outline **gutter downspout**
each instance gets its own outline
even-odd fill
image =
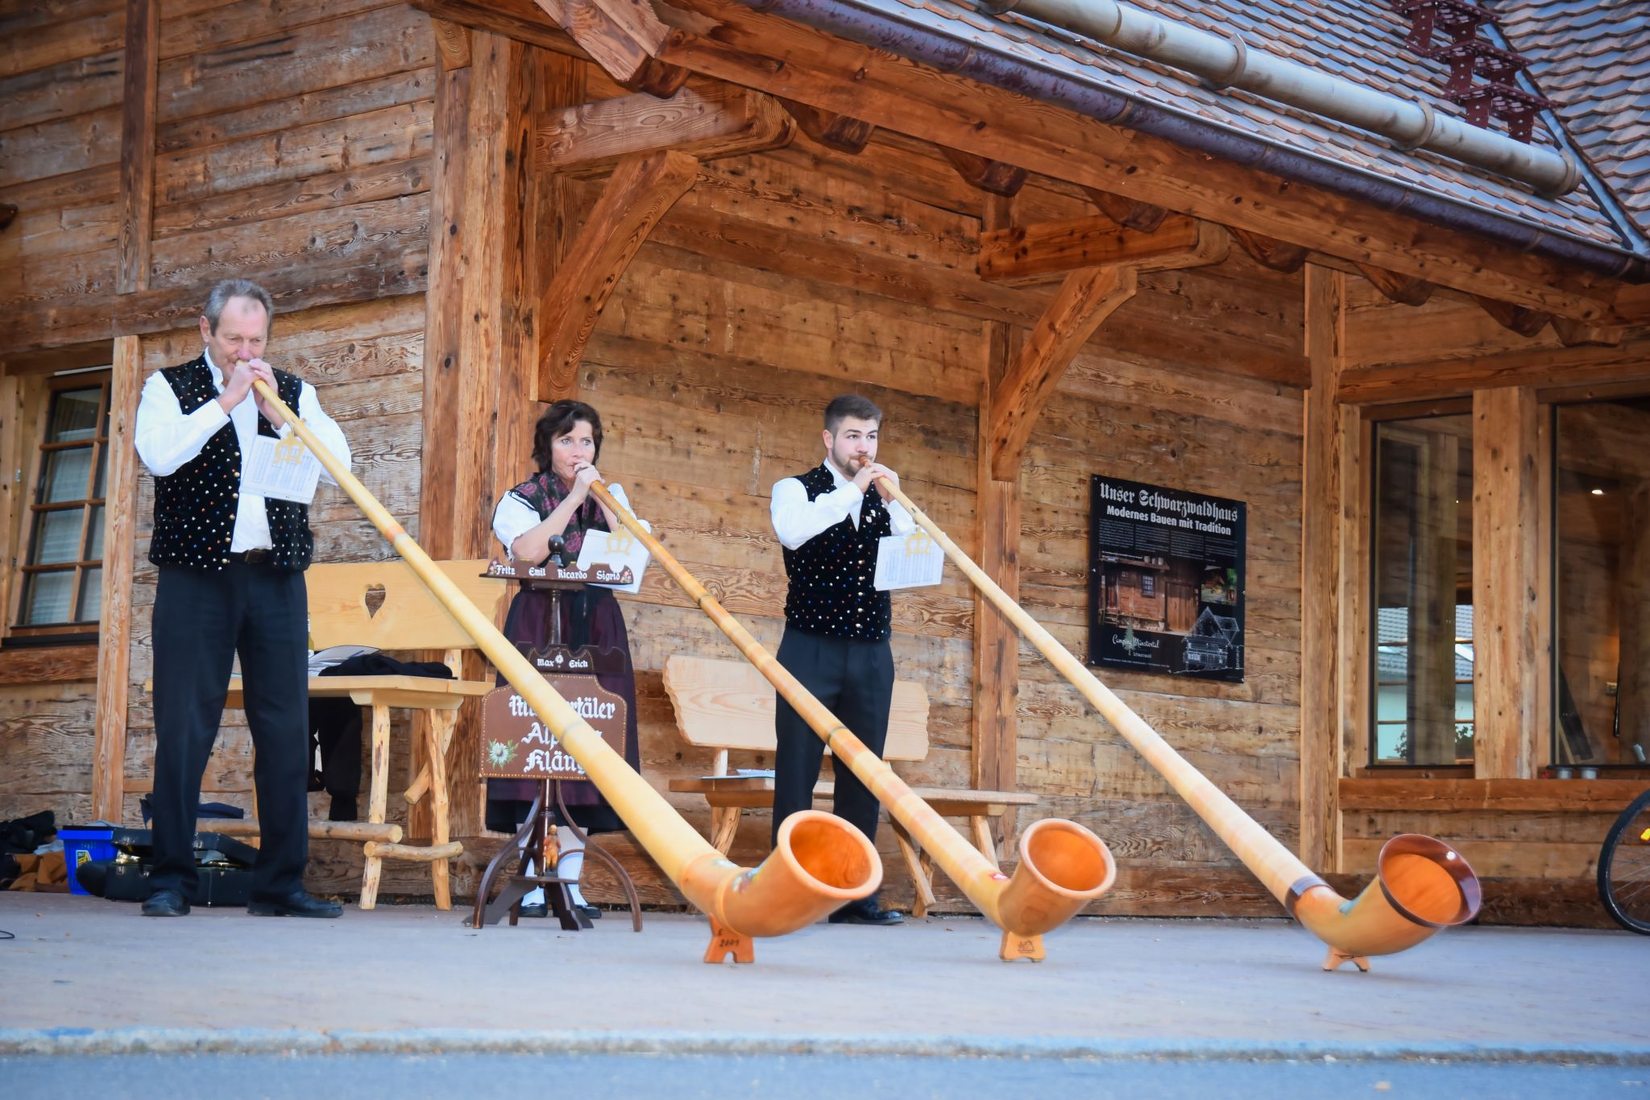
[[[1548,151],[1438,113],[1426,102],[1404,99],[1246,45],[1241,37],[1216,35],[1110,0],[986,0],[996,14],[1016,12],[1064,30],[1078,33],[1117,49],[1191,73],[1216,88],[1233,87],[1383,136],[1404,150],[1424,149],[1532,186],[1541,196],[1554,199],[1574,189],[1582,181],[1579,166],[1568,153]]]
[[[864,8],[842,0],[737,0],[742,6],[920,62],[932,68],[1055,105],[1108,124],[1123,126],[1286,179],[1319,186],[1387,211],[1488,238],[1503,245],[1611,277],[1637,282],[1650,281],[1650,258],[1531,225],[1507,214],[1416,189],[1377,175],[1102,88],[1073,83],[1070,74],[905,22],[895,13]]]

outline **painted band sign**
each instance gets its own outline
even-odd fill
[[[1096,475],[1091,480],[1089,664],[1237,682],[1243,681],[1246,503]]]
[[[552,730],[512,686],[500,686],[484,698],[482,716],[482,757],[480,771],[482,777],[574,780],[587,778],[583,769],[563,748]],[[626,703],[620,696],[600,686],[594,675],[545,675],[546,681],[600,734],[609,747],[622,755],[627,721]]]

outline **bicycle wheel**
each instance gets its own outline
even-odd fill
[[[1618,818],[1608,833],[1600,853],[1597,876],[1600,898],[1609,914],[1625,929],[1650,936],[1650,790],[1638,796]]]

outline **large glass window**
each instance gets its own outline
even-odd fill
[[[1472,479],[1472,421],[1467,414],[1378,422],[1375,426],[1375,497],[1373,545],[1374,710],[1369,762],[1373,765],[1442,766],[1470,763],[1473,756]]]
[[[18,594],[12,632],[13,637],[54,633],[96,623],[100,617],[109,385],[107,372],[94,375],[77,375],[54,380],[47,395],[43,427],[36,446],[32,498],[22,531]]]
[[[1558,766],[1641,765],[1650,749],[1650,397],[1557,406],[1555,411],[1554,534],[1555,719],[1551,761]]]

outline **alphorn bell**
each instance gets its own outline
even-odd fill
[[[331,475],[551,730],[621,816],[630,832],[692,904],[708,915],[713,931],[705,962],[720,962],[731,954],[737,963],[753,961],[751,938],[783,935],[817,921],[849,901],[868,896],[881,884],[882,866],[874,847],[857,828],[831,815],[811,810],[787,820],[772,855],[754,870],[738,867],[710,845],[578,715],[516,648],[442,572],[392,516],[261,379],[254,384],[265,401],[280,413]]]
[[[1349,961],[1367,972],[1367,956],[1397,953],[1423,940],[1441,928],[1464,923],[1477,913],[1481,898],[1478,879],[1463,857],[1442,841],[1418,834],[1401,834],[1386,842],[1377,859],[1377,878],[1352,902],[1343,898],[1181,756],[981,570],[899,488],[884,478],[882,482],[952,561],[993,604],[1175,789],[1291,914],[1330,947],[1323,968],[1330,971]]]
[[[1115,863],[1105,844],[1091,831],[1073,822],[1053,819],[1038,822],[1023,831],[1018,845],[1019,861],[1012,878],[1002,874],[996,865],[947,823],[765,649],[598,481],[590,489],[646,547],[657,561],[823,739],[840,764],[848,767],[981,911],[1004,931],[999,956],[1005,960],[1046,957],[1041,935],[1065,922],[1086,904],[1109,890],[1115,878]]]

